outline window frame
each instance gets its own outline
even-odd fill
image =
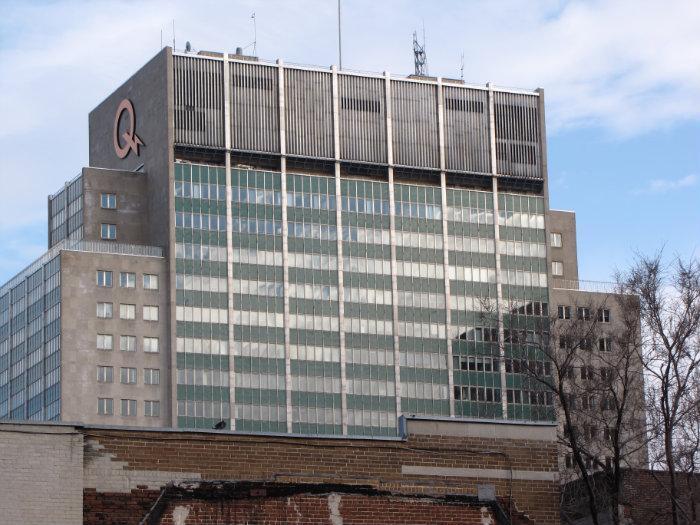
[[[113,383],[113,366],[98,365],[96,366],[97,376],[97,382],[102,384],[106,384]]]
[[[552,276],[557,277],[562,277],[564,274],[564,270],[563,263],[562,261],[558,261],[552,260],[552,266],[551,268]]]
[[[96,270],[96,283],[97,287],[106,288],[113,288],[113,272],[108,270]]]
[[[138,372],[137,368],[133,367],[120,367],[120,384],[125,385],[136,385],[138,380]]]
[[[159,322],[159,305],[143,305],[142,310],[142,320],[150,322]],[[151,318],[151,312],[155,312],[155,318]],[[150,312],[147,319],[146,312]]]
[[[116,193],[100,193],[100,205],[101,209],[110,210],[117,210],[117,197]]]
[[[120,335],[120,351],[132,353],[137,351],[137,340],[136,336],[128,334],[123,334],[125,335]],[[123,347],[131,345],[124,345],[123,342],[125,341],[133,342],[133,349],[125,348]]]
[[[563,246],[563,240],[562,233],[560,232],[550,232],[550,246],[554,248],[562,248]],[[555,243],[555,239],[559,239],[556,241]]]
[[[142,286],[144,290],[155,291],[159,290],[159,274],[148,274],[144,273],[142,276]],[[155,280],[155,286],[151,285],[147,286],[147,280]]]
[[[137,417],[137,401],[133,399],[121,399],[120,406],[120,415],[123,417]],[[125,406],[127,407],[127,410],[124,410]]]
[[[120,272],[119,277],[119,288],[136,288],[136,272]],[[130,283],[128,279],[130,275],[134,280]],[[125,282],[126,280],[126,284],[124,284]]]
[[[96,313],[96,317],[99,319],[113,319],[114,315],[113,302],[97,302]],[[100,315],[100,308],[101,306],[110,311],[108,316],[105,310],[105,315]]]
[[[109,416],[114,415],[113,398],[98,398],[97,415],[105,415]]]
[[[106,334],[96,333],[96,349],[102,351],[112,351],[114,348],[114,338],[113,334]],[[104,341],[110,341],[109,347],[100,346],[100,338],[105,338]]]
[[[120,303],[119,308],[119,318],[122,320],[136,320],[136,305],[128,303]],[[133,309],[133,313],[131,316],[125,316],[125,311],[127,315],[130,313],[130,309],[127,307],[131,307]]]
[[[117,240],[117,229],[116,224],[108,223],[100,223],[100,236],[101,240]]]

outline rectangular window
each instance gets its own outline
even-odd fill
[[[120,287],[125,288],[135,288],[135,282],[136,274],[129,272],[120,272]]]
[[[563,263],[559,261],[552,261],[552,275],[555,276],[563,276]]]
[[[158,279],[158,275],[148,274],[143,274],[143,288],[147,290],[158,290],[159,284]]]
[[[113,383],[113,367],[109,366],[97,366],[97,381],[100,383]]]
[[[113,399],[109,398],[98,398],[98,406],[97,411],[99,415],[113,415]]]
[[[121,399],[121,416],[137,416],[137,404],[136,400],[128,399]]]
[[[116,232],[116,225],[103,223],[101,225],[101,238],[105,240],[116,240],[117,237]]]
[[[559,305],[558,308],[558,318],[561,319],[571,319],[571,308],[572,307],[568,306]]]
[[[158,321],[159,315],[159,306],[143,306],[143,320],[148,321]]]
[[[612,339],[610,338],[600,338],[598,341],[598,347],[599,351],[612,351]]]
[[[144,368],[144,385],[160,385],[160,370],[158,369]]]
[[[97,302],[97,317],[100,318],[109,319],[113,317],[113,304],[108,302]]]
[[[599,309],[598,314],[598,320],[599,322],[608,323],[610,322],[610,310],[608,309]]]
[[[96,346],[98,350],[111,351],[113,348],[113,336],[108,334],[97,334],[96,341]]]
[[[127,352],[136,352],[136,337],[131,335],[121,335],[120,338],[120,350]]]
[[[145,416],[152,417],[160,417],[160,401],[146,400],[144,403],[144,412]]]
[[[96,283],[98,287],[112,287],[112,280],[113,274],[111,271],[97,270],[96,275]]]
[[[561,248],[562,246],[562,234],[557,232],[551,232],[550,237],[550,245],[553,247]]]
[[[143,351],[146,353],[159,353],[159,339],[151,337],[143,337]]]
[[[120,318],[126,320],[131,320],[135,319],[135,305],[131,304],[120,304]]]
[[[110,193],[101,193],[101,208],[106,209],[116,209],[117,205],[116,204],[116,194]]]
[[[137,380],[137,369],[128,367],[122,367],[120,371],[120,382],[123,384],[136,384]]]
[[[578,319],[581,320],[589,320],[590,318],[590,309],[586,307],[578,307],[577,309]]]

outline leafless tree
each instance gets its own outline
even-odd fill
[[[507,356],[517,355],[519,350],[524,358],[518,360],[506,357],[507,368],[523,373],[526,393],[532,405],[549,404],[556,408],[560,422],[559,443],[573,463],[566,466],[575,469],[574,498],[570,501],[562,501],[563,518],[567,519],[567,511],[580,512],[580,503],[584,500],[594,525],[599,523],[599,513],[611,509],[614,523],[619,523],[618,506],[621,498],[623,469],[638,463],[634,458],[645,454],[646,440],[642,368],[638,355],[640,333],[638,312],[633,316],[632,298],[616,295],[575,293],[566,305],[552,311],[552,315],[530,322],[528,330],[516,328],[522,325],[516,309],[504,316],[504,339]],[[625,312],[613,323],[609,323],[612,302],[616,307],[618,302],[624,302],[615,311]],[[586,303],[575,301],[586,296]]]
[[[641,320],[641,356],[647,377],[648,415],[652,430],[650,452],[651,466],[668,470],[672,520],[674,525],[690,521],[693,509],[684,508],[679,499],[680,493],[677,472],[698,471],[698,410],[698,376],[700,368],[700,263],[694,259],[687,261],[677,258],[668,263],[664,263],[663,252],[653,256],[638,255],[630,270],[618,273],[617,280],[622,290],[638,297]]]

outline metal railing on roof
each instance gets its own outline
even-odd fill
[[[60,251],[69,251],[123,255],[143,256],[154,257],[163,257],[163,249],[155,246],[114,243],[105,241],[92,241],[69,239],[64,239],[49,250],[18,273],[12,278],[0,287],[0,297],[16,286],[29,275],[35,272],[35,271],[58,255]]]
[[[612,282],[585,280],[553,279],[552,282],[552,286],[554,289],[579,291],[610,294],[619,293],[618,285],[616,283]]]

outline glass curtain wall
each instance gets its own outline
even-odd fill
[[[233,283],[234,311],[232,323],[233,339],[235,418],[236,429],[247,431],[287,432],[284,326],[284,289],[281,175],[273,172],[239,169],[231,169],[232,209]]]
[[[554,420],[555,416],[552,396],[531,375],[551,375],[551,363],[545,360],[539,349],[548,336],[548,317],[549,313],[547,281],[546,240],[544,225],[544,199],[540,197],[514,194],[499,194],[499,215],[498,222],[500,237],[499,255],[501,262],[502,293],[506,310],[503,318],[507,380],[508,418],[513,419],[538,420]]]
[[[225,169],[221,167],[177,163],[175,170],[176,247],[176,319],[178,427],[211,428],[216,422],[230,418],[228,334],[229,328],[227,285],[226,194]]]
[[[293,432],[315,434],[342,434],[340,350],[338,296],[338,264],[335,178],[330,177],[306,176],[288,174],[287,179],[287,222],[289,265],[289,310]]]
[[[60,255],[45,262],[32,265],[25,273],[13,279],[14,286],[0,291],[0,419],[58,420],[60,416],[60,322],[61,311],[60,296]]]
[[[389,185],[382,182],[343,179],[341,184],[344,302],[344,334],[345,340],[348,417],[348,433],[352,435],[386,436],[396,435],[397,429],[394,344],[393,327]]]
[[[449,415],[448,369],[447,362],[447,339],[441,192],[439,186],[423,186],[395,184],[395,222],[398,304],[398,328],[401,372],[401,408],[404,413],[431,415]]]
[[[494,229],[493,193],[447,188],[447,212],[451,323],[450,342],[452,346],[455,414],[460,417],[502,418],[500,365],[498,341],[497,291]]]

